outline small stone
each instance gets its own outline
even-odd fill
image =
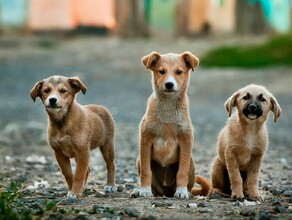
[[[134,178],[124,178],[124,182],[127,183],[134,183],[134,181],[135,183]]]
[[[201,213],[212,213],[214,210],[210,208],[204,207],[202,208],[200,208],[197,210]]]
[[[269,220],[271,215],[269,214],[271,213],[260,211],[258,217],[259,215],[258,219],[261,220]]]
[[[169,200],[155,200],[154,202],[153,200],[151,204],[155,207],[168,207],[173,205],[173,201]]]
[[[213,199],[222,199],[223,197],[223,196],[217,193],[213,194],[208,198]]]
[[[138,211],[134,208],[127,208],[124,210],[125,214],[126,214],[130,217],[138,217]]]
[[[117,191],[120,193],[124,191],[125,187],[123,185],[119,185],[117,188]]]
[[[287,210],[288,210],[288,212],[292,213],[292,206],[289,206]]]
[[[291,189],[288,189],[284,190],[285,191],[281,194],[284,196],[288,197],[292,197],[292,190]]]
[[[275,188],[274,187],[271,191],[271,193],[275,196],[277,196],[281,194],[282,192],[283,191]]]
[[[204,203],[201,202],[197,204],[197,207],[206,207],[209,206]]]
[[[287,208],[283,206],[276,206],[274,209],[275,212],[278,213],[283,213],[287,211]]]
[[[152,215],[147,214],[145,213],[141,213],[138,218],[140,220],[156,220],[156,218]]]
[[[242,210],[241,210],[240,214],[244,216],[254,216],[255,214],[256,213],[249,209],[244,209]]]
[[[190,203],[186,206],[192,209],[197,209],[198,207],[199,206],[195,203]]]
[[[237,200],[237,201],[234,202],[234,205],[240,207],[244,206],[243,205],[243,203]]]
[[[273,206],[280,205],[281,205],[281,203],[280,199],[276,198],[273,198],[272,201],[271,201]]]

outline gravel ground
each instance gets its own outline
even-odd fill
[[[260,203],[232,201],[228,198],[208,197],[196,197],[189,199],[157,198],[130,198],[130,194],[139,182],[134,162],[138,153],[138,124],[145,111],[147,99],[151,92],[151,77],[140,62],[142,56],[154,50],[162,53],[190,51],[199,57],[212,47],[224,44],[240,44],[261,42],[264,38],[246,38],[198,39],[160,40],[140,39],[122,40],[115,38],[83,37],[9,37],[0,38],[0,186],[0,192],[8,191],[10,182],[22,182],[22,187],[15,208],[26,207],[35,215],[48,219],[168,219],[292,219],[292,138],[291,134],[292,124],[292,70],[284,67],[251,70],[235,69],[198,68],[192,75],[189,91],[191,116],[195,129],[195,143],[193,154],[196,164],[196,173],[208,177],[211,159],[216,155],[216,136],[227,120],[227,116],[223,104],[228,97],[239,88],[251,83],[263,84],[276,96],[284,112],[278,122],[273,124],[271,116],[268,122],[268,128],[270,136],[270,145],[264,160],[260,177],[260,191],[263,201]],[[89,178],[84,197],[74,202],[65,200],[66,185],[46,140],[47,136],[46,132],[47,116],[40,101],[33,103],[29,96],[29,92],[35,82],[53,74],[57,74],[69,76],[78,75],[88,87],[87,95],[78,95],[78,101],[83,104],[98,103],[107,106],[114,116],[116,123],[117,182],[119,192],[115,194],[103,194],[102,187],[105,182],[105,167],[99,150],[92,151],[91,164],[92,172]],[[55,204],[53,209],[48,208],[51,201]]]

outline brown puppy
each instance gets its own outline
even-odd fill
[[[172,53],[161,55],[156,52],[152,53],[142,58],[142,62],[146,68],[151,70],[152,74],[153,93],[149,98],[146,112],[140,124],[140,152],[137,161],[138,174],[140,175],[141,187],[137,194],[144,197],[161,195],[188,198],[194,184],[195,178],[195,167],[192,156],[192,148],[194,140],[192,123],[189,114],[189,103],[187,93],[186,93],[189,82],[190,69],[194,70],[199,63],[198,58],[189,52],[185,52],[181,54],[174,54]],[[208,189],[204,183],[204,178],[198,177],[197,182],[203,182],[203,186],[201,190],[193,191],[198,193],[202,192],[207,193]]]
[[[81,90],[84,95],[86,92],[86,87],[78,77],[53,76],[36,83],[30,92],[31,98],[35,101],[37,97],[40,97],[48,114],[48,141],[54,152],[56,159],[68,185],[69,190],[68,197],[73,199],[82,195],[84,185],[85,185],[90,172],[89,163],[90,151],[100,146],[101,152],[106,163],[107,171],[107,183],[105,187],[105,192],[113,192],[115,189],[115,161],[114,142],[114,122],[112,117],[108,110],[102,106],[98,105],[90,105],[82,106],[75,101],[76,94]],[[75,173],[73,176],[70,162],[70,158],[74,158],[77,165]]]
[[[260,169],[263,157],[268,145],[268,135],[266,127],[266,123],[270,111],[274,112],[274,123],[281,114],[281,109],[275,97],[262,86],[252,84],[245,87],[234,93],[225,103],[225,107],[231,117],[226,125],[219,134],[218,141],[218,155],[215,159],[211,173],[213,192],[220,192],[228,194],[233,198],[237,199],[244,198],[244,193],[246,193],[250,199],[256,200],[260,200],[258,189],[258,181]],[[233,107],[237,107],[237,113],[231,116]]]

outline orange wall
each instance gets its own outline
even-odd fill
[[[29,27],[33,30],[45,30],[72,29],[79,25],[88,26],[105,27],[110,29],[114,28],[116,23],[115,18],[115,9],[114,0],[30,0],[29,7],[29,16],[28,23]]]

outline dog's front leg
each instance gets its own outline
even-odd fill
[[[75,157],[76,165],[76,170],[73,179],[72,191],[68,194],[68,198],[76,198],[82,196],[83,189],[85,182],[86,177],[89,171],[89,152],[85,151],[87,152],[79,152],[79,154]]]
[[[193,136],[192,132],[187,132],[189,133],[185,133],[178,136],[179,142],[179,169],[177,173],[176,180],[177,185],[176,187],[176,191],[174,195],[175,197],[182,198],[189,198],[189,193],[187,187],[188,182],[191,156],[191,151],[193,143]]]
[[[139,159],[140,163],[139,170],[141,184],[141,188],[139,192],[139,196],[144,197],[151,197],[153,196],[151,186],[152,179],[151,164],[151,155],[153,139],[153,135],[145,132],[141,134],[140,139],[140,152]]]
[[[232,192],[231,197],[235,199],[239,199],[244,198],[243,189],[243,183],[240,172],[238,163],[236,159],[237,158],[236,155],[234,155],[232,151],[226,151],[225,153],[226,163],[229,179],[230,179],[231,187]]]
[[[256,200],[260,201],[260,198],[258,190],[258,181],[260,170],[261,165],[262,161],[262,155],[260,155],[252,158],[248,169],[246,183],[247,187],[247,191],[249,199]]]
[[[66,157],[61,151],[54,150],[55,157],[57,161],[62,173],[64,176],[68,186],[69,192],[72,190],[73,176],[72,170],[71,167],[70,158]]]

